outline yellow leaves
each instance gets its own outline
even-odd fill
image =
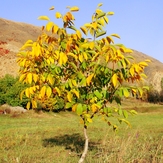
[[[133,75],[134,77],[135,72],[134,67],[132,66],[129,71],[132,77]]]
[[[46,30],[49,31],[51,30],[54,24],[53,22],[49,21],[46,26]]]
[[[54,80],[51,74],[48,74],[47,79],[47,80],[50,84],[52,87],[54,83]]]
[[[82,26],[84,27],[80,27],[80,28],[85,35],[87,35],[87,31],[86,27]]]
[[[109,44],[112,43],[114,44],[114,41],[111,37],[107,36],[106,38]]]
[[[49,99],[50,95],[51,97],[52,91],[51,87],[48,86],[46,90],[46,94]]]
[[[149,65],[145,62],[140,62],[139,65],[143,67],[145,67]]]
[[[110,16],[115,14],[113,13],[115,12],[107,12],[107,15],[111,15]]]
[[[57,33],[59,29],[59,28],[55,23],[52,28],[52,33]]]
[[[114,87],[116,87],[118,82],[118,77],[116,73],[112,76],[111,80]]]
[[[71,81],[74,87],[75,86],[76,88],[77,84],[76,80],[74,80],[72,79]]]
[[[74,96],[70,93],[72,92],[68,92],[67,94],[67,98],[69,102],[72,102],[72,97]]]
[[[62,16],[63,15],[59,12],[55,12],[57,13],[55,15],[57,19],[61,18]]]
[[[109,21],[109,20],[107,16],[104,16],[103,19],[104,20],[107,25]]]
[[[54,6],[53,6],[48,9],[50,10],[54,10]]]
[[[58,95],[61,96],[61,92],[59,88],[57,87],[53,88],[55,89],[56,92],[57,90]]]
[[[28,102],[26,106],[27,110],[31,109],[30,108],[30,102]]]
[[[32,102],[32,106],[33,110],[35,108],[37,108],[37,102],[36,101],[32,99],[31,104]]]
[[[91,107],[91,109],[93,113],[97,112],[100,107],[96,104],[92,104]]]
[[[79,104],[76,104],[72,106],[72,111],[75,112],[78,105]]]
[[[86,78],[86,82],[89,87],[90,85],[90,84],[94,75],[94,73],[90,75]]]
[[[91,50],[94,49],[95,43],[93,41],[89,43],[89,46]]]
[[[27,81],[30,85],[32,82],[32,73],[28,73],[27,76]]]
[[[41,20],[48,20],[49,21],[50,20],[48,16],[39,16],[38,19]]]
[[[38,75],[36,74],[32,74],[33,77],[33,81],[36,83],[38,80]]]
[[[117,34],[112,34],[110,35],[116,37],[120,39],[120,36]]]
[[[77,96],[75,97],[79,98],[79,92],[77,90],[73,89],[72,92]]]
[[[27,89],[26,87],[25,92],[26,97],[30,98],[30,91],[28,87]]]
[[[92,25],[93,29],[96,30],[97,28],[97,22],[93,22]]]
[[[40,97],[43,98],[45,96],[46,90],[46,86],[43,86],[41,89],[40,93]]]
[[[19,82],[22,82],[26,76],[26,74],[22,74],[19,79]]]
[[[103,4],[104,3],[100,3],[99,2],[98,7],[101,7]]]
[[[76,6],[74,6],[70,8],[70,11],[73,12],[79,11],[79,8]]]
[[[75,19],[71,12],[67,12],[66,16],[70,19],[68,20],[74,20]]]
[[[79,60],[82,64],[83,60],[83,55],[81,54],[79,54]]]
[[[61,52],[60,51],[59,58],[59,64],[61,65],[66,63],[68,59],[67,55],[65,53]]]
[[[73,53],[67,53],[67,55],[72,56],[76,61],[78,57],[76,57],[78,56]]]
[[[88,60],[88,56],[86,52],[83,52],[84,59],[87,61]]]
[[[82,36],[80,31],[78,29],[76,32],[76,36],[77,35],[80,40]]]

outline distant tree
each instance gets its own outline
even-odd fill
[[[121,86],[125,82],[133,82],[142,80],[143,76],[145,76],[144,69],[147,65],[148,60],[136,63],[133,57],[128,55],[133,51],[120,44],[114,44],[113,37],[120,38],[119,34],[114,34],[104,37],[106,33],[105,26],[109,22],[108,17],[114,14],[113,12],[105,12],[101,10],[102,3],[100,3],[92,16],[92,20],[91,23],[87,23],[77,29],[74,22],[75,18],[72,12],[78,11],[79,7],[68,7],[68,12],[64,15],[58,12],[55,13],[56,18],[62,20],[63,24],[63,28],[61,28],[46,16],[40,16],[39,19],[48,21],[46,25],[42,28],[44,33],[38,37],[37,41],[28,40],[22,47],[18,55],[18,63],[20,67],[20,81],[31,85],[23,91],[21,95],[25,94],[30,100],[27,105],[27,109],[33,108],[37,108],[38,103],[45,104],[52,100],[56,102],[59,96],[64,102],[64,107],[67,109],[71,108],[73,112],[77,113],[81,119],[84,127],[85,145],[83,153],[79,161],[79,163],[83,162],[86,156],[88,149],[88,139],[87,130],[88,124],[92,122],[95,116],[101,116],[115,131],[118,127],[108,119],[112,116],[120,122],[126,122],[129,126],[129,122],[127,121],[128,113],[135,114],[136,112],[132,110],[130,111],[122,110],[121,107],[111,107],[110,104],[114,101],[120,105],[121,103],[121,97],[129,97],[132,93],[134,96],[137,92],[141,96],[144,88],[139,88],[131,86]],[[54,9],[53,6],[50,10]]]

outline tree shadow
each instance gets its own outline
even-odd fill
[[[83,151],[85,142],[84,137],[82,137],[79,133],[75,133],[73,134],[67,134],[59,136],[55,136],[54,138],[44,139],[43,142],[43,146],[46,147],[62,146],[66,146],[65,147],[66,150],[70,150],[72,152],[81,153]],[[90,140],[89,145],[89,151],[97,149],[97,145],[100,143],[95,142],[91,142]]]

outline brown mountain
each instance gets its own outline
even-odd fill
[[[2,77],[6,74],[10,74],[14,76],[16,76],[19,68],[17,64],[16,63],[16,54],[19,50],[19,49],[28,39],[35,40],[37,39],[37,37],[41,32],[41,28],[29,24],[16,22],[0,18],[0,77]],[[161,91],[161,80],[163,77],[163,63],[147,55],[142,53],[135,50],[134,50],[133,54],[132,54],[137,61],[142,61],[146,59],[150,59],[152,61],[146,69],[145,72],[148,77],[147,82],[152,85],[156,90]]]

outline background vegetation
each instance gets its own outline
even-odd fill
[[[0,105],[8,103],[6,104],[8,104],[12,106],[21,106],[25,107],[28,101],[28,100],[24,95],[21,101],[20,99],[20,92],[28,86],[25,84],[20,83],[18,80],[18,78],[14,78],[14,77],[10,75],[6,75],[6,76],[0,79]]]

